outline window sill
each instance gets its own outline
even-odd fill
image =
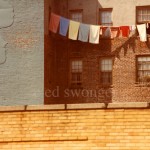
[[[135,86],[138,87],[150,87],[150,83],[135,83]]]

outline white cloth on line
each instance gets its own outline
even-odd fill
[[[146,24],[140,24],[142,25],[137,25],[138,33],[139,31],[140,41],[144,42],[147,41],[146,27]]]
[[[90,25],[90,33],[89,42],[94,44],[98,44],[99,42],[100,30],[100,26],[96,25]]]

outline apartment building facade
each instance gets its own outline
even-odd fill
[[[98,103],[105,102],[103,103],[117,102],[150,102],[150,37],[150,29],[149,25],[150,21],[150,0],[130,0],[128,1],[120,0],[50,0],[45,0],[45,92],[44,90],[45,98],[45,104],[64,103]],[[99,25],[107,27],[113,27],[137,25],[146,23],[147,27],[147,41],[145,42],[140,41],[139,34],[137,29],[134,34],[127,37],[118,37],[114,38],[108,37],[100,37],[99,44],[92,44],[88,42],[85,43],[78,40],[71,40],[56,33],[56,34],[49,31],[50,14],[51,12],[74,21],[92,25]]]

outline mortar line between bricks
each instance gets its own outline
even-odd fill
[[[11,143],[28,143],[41,142],[62,142],[60,141],[64,142],[67,141],[65,142],[70,141],[88,141],[88,137],[87,139],[72,139],[68,140],[70,139],[58,140],[31,140],[17,141],[0,141],[0,144],[5,144],[8,143],[6,144]]]

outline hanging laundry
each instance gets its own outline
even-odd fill
[[[111,27],[111,38],[114,38],[119,37],[120,33],[120,28],[118,27]]]
[[[81,23],[80,26],[79,31],[79,35],[78,40],[79,40],[83,42],[87,42],[88,40],[90,29],[90,25],[85,24]]]
[[[136,27],[137,26],[133,25],[129,27],[130,29],[130,33],[129,37],[131,37],[136,34]]]
[[[130,32],[130,30],[129,26],[121,26],[120,29],[122,33],[123,38],[124,37],[128,37]]]
[[[149,23],[147,23],[146,26],[146,28],[149,28]]]
[[[108,37],[111,38],[111,31],[110,27],[107,27],[104,33],[104,37]]]
[[[63,18],[65,17],[60,17],[60,27],[59,34],[63,36],[66,36],[67,34],[68,29],[69,25],[69,19]]]
[[[118,27],[101,27],[101,33],[102,37],[108,37],[106,38],[110,37],[108,38],[114,38],[119,37],[120,33],[120,28]]]
[[[57,33],[57,31],[59,24],[60,20],[60,16],[57,15],[53,13],[51,13],[50,22],[49,26],[49,30],[55,33]]]
[[[109,38],[107,37],[111,37],[111,32],[110,27],[100,27],[100,33],[101,37],[105,38],[105,37]]]
[[[150,23],[147,23],[147,30],[146,28],[147,34],[149,34],[150,36]]]
[[[102,27],[104,26],[100,27],[100,35],[103,37],[105,37],[105,32],[107,28],[108,27]]]
[[[146,24],[140,24],[142,25],[137,25],[138,33],[139,31],[140,41],[144,42],[147,41],[146,27]]]
[[[69,39],[76,40],[77,40],[78,32],[80,24],[79,22],[74,21],[70,20],[69,29]]]
[[[103,31],[101,27],[100,28],[100,36],[104,35],[103,34]]]
[[[131,25],[133,26],[130,26],[130,31],[132,31],[136,30],[136,26],[135,25]]]
[[[99,42],[100,30],[100,26],[94,25],[90,25],[90,33],[89,42],[94,44],[98,44]]]

